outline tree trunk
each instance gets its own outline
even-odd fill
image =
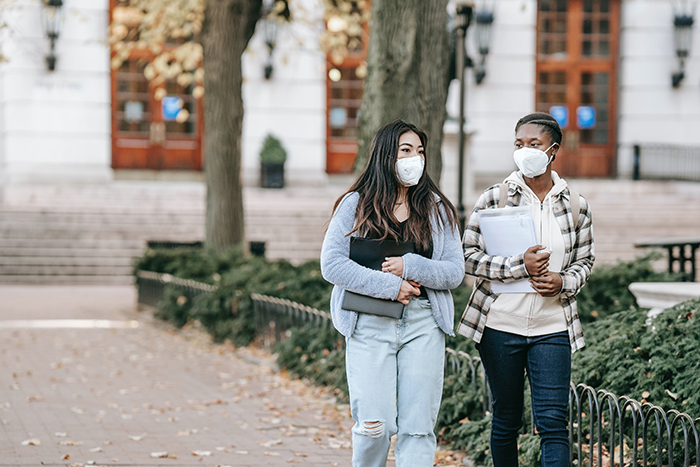
[[[414,124],[427,132],[429,140],[426,150],[427,167],[432,179],[439,184],[442,167],[441,150],[448,84],[447,74],[449,65],[447,0],[373,0],[371,4],[370,38],[367,62],[368,68],[359,120],[358,153],[354,168],[358,173],[364,170],[368,158],[371,139],[376,131],[383,125],[397,119],[402,119]]]
[[[254,32],[255,26],[261,14],[262,0],[207,0],[202,35],[205,96],[204,101],[204,161],[207,190],[206,203],[206,244],[219,251],[230,246],[244,244],[244,217],[241,175],[241,146],[243,115],[241,56]]]

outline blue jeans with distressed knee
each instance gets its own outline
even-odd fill
[[[445,337],[434,320],[429,301],[423,298],[414,298],[405,308],[402,318],[396,319],[360,314],[355,331],[346,341],[346,367],[352,416],[356,423],[352,430],[353,448],[352,467],[382,467],[386,465],[391,436],[397,434],[395,453],[397,467],[432,467],[436,448],[436,439],[434,431],[442,393]]]
[[[477,346],[485,369],[492,395],[492,417],[491,450],[494,467],[518,467],[517,440],[522,425],[525,369],[530,383],[533,415],[536,429],[541,439],[542,467],[568,467],[570,463],[570,450],[567,426],[568,404],[571,370],[571,349],[567,332],[529,337],[494,330],[486,327],[481,340]]]

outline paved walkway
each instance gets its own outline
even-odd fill
[[[350,466],[349,431],[352,423],[347,407],[339,406],[327,392],[271,371],[272,363],[266,352],[212,345],[203,333],[192,330],[178,333],[162,323],[151,321],[149,314],[134,312],[135,294],[133,287],[89,287],[5,286],[0,289],[0,466],[74,465],[183,466],[272,466],[293,464],[323,466]]]

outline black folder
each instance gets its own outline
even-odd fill
[[[398,242],[390,239],[378,240],[352,237],[350,243],[350,259],[361,265],[372,269],[381,271],[385,257],[396,257],[415,252],[415,244],[411,242]],[[342,308],[346,310],[365,313],[397,319],[400,319],[403,313],[404,306],[401,302],[376,298],[351,292],[345,291]]]

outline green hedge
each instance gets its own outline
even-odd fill
[[[579,296],[580,309],[588,347],[574,355],[572,380],[596,387],[603,387],[617,394],[643,399],[661,406],[699,415],[700,362],[692,357],[700,354],[700,327],[694,317],[700,306],[700,301],[690,302],[668,310],[658,317],[650,329],[645,326],[645,312],[636,308],[628,287],[631,282],[671,280],[670,276],[653,272],[651,266],[654,256],[646,256],[630,262],[597,268]],[[255,321],[250,294],[259,293],[287,299],[320,309],[328,309],[331,286],[322,279],[317,260],[296,267],[285,261],[269,261],[262,258],[246,257],[236,250],[217,255],[208,250],[187,248],[171,250],[148,250],[134,267],[218,285],[218,291],[190,299],[178,286],[168,285],[156,315],[181,327],[190,319],[198,319],[217,342],[228,339],[238,345],[248,345],[255,336]],[[461,374],[448,374],[445,379],[443,397],[437,428],[441,441],[466,451],[477,464],[490,465],[489,445],[490,417],[483,414],[483,389],[480,381],[475,391],[470,381]],[[341,336],[334,331],[307,326],[292,330],[288,338],[272,349],[278,356],[278,364],[294,375],[336,388],[336,395],[347,399],[347,385]],[[519,439],[519,457],[523,466],[540,465],[538,436],[524,435]],[[473,341],[457,336],[445,339],[447,346],[473,355],[477,354]],[[455,326],[468,301],[470,288],[463,286],[453,291],[456,312]],[[525,402],[529,407],[529,397],[526,393]]]

